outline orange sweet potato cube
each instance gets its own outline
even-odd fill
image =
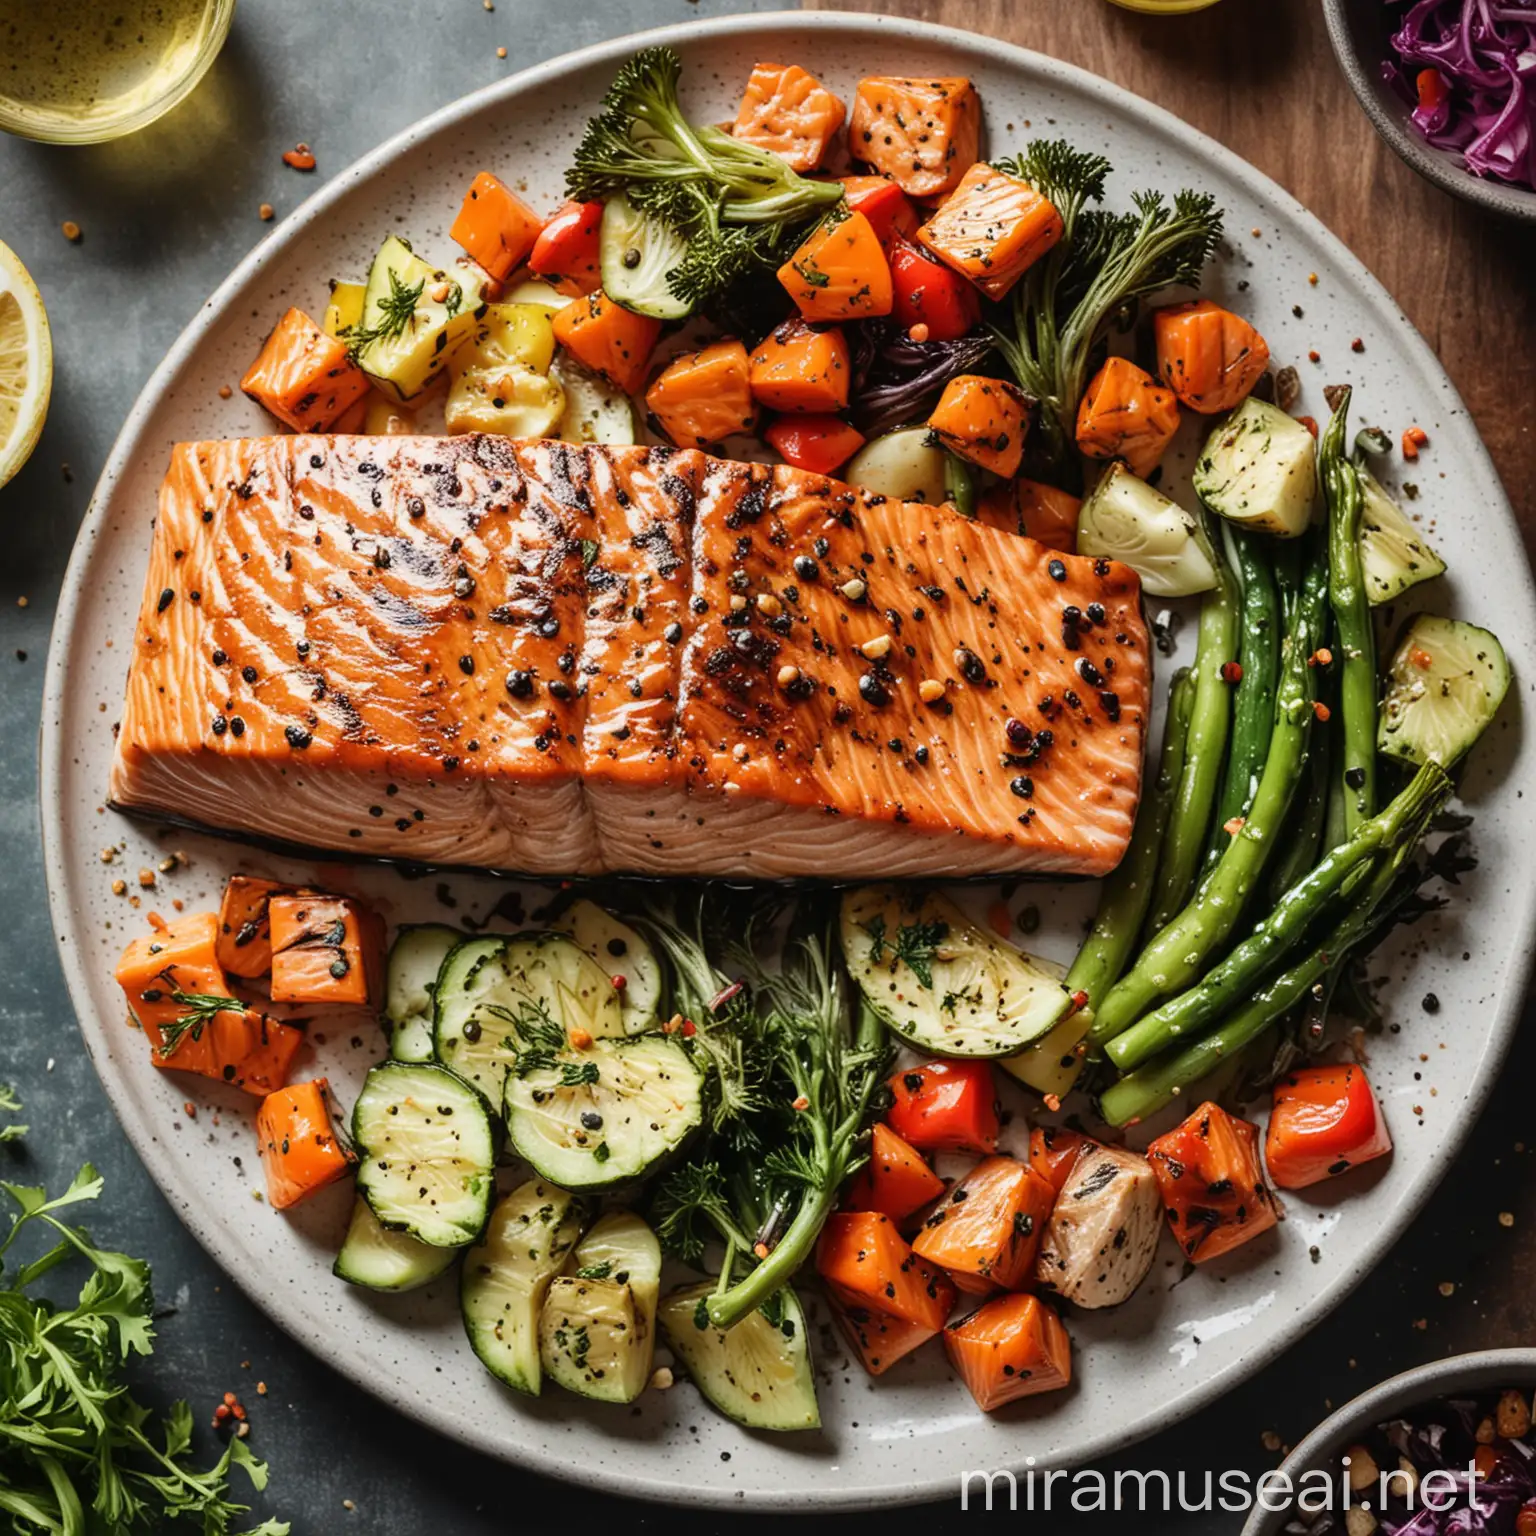
[[[115,976],[151,1047],[153,1064],[163,1069],[192,1072],[260,1095],[282,1086],[303,1038],[301,1031],[263,1015],[232,995],[216,955],[219,914],[208,912],[186,917],[129,945],[119,962]]]
[[[278,882],[257,877],[236,874],[230,877],[224,892],[219,913],[216,956],[225,973],[242,978],[255,978],[265,975],[272,966],[268,906],[271,897],[287,889]]]
[[[732,131],[733,137],[779,155],[799,174],[819,169],[847,115],[843,102],[800,66],[757,62],[749,80]]]
[[[504,281],[528,256],[542,228],[542,220],[496,176],[483,170],[474,178],[449,234],[492,278]]]
[[[916,233],[918,242],[992,298],[1000,301],[1031,265],[1058,243],[1064,231],[1063,221],[1053,204],[1024,181],[980,161],[968,170],[953,194]]]
[[[847,340],[840,327],[814,328],[793,317],[776,328],[751,354],[749,379],[753,397],[764,406],[777,411],[813,414],[835,414],[848,406],[850,386],[850,360]]]
[[[270,991],[273,1001],[364,1006],[381,1001],[384,925],[375,913],[352,898],[316,893],[275,895],[269,902],[270,941],[272,953]]]
[[[656,378],[645,396],[647,408],[673,443],[682,448],[709,448],[732,435],[751,431],[756,423],[756,405],[749,387],[749,359],[741,341],[732,338],[675,357]]]
[[[779,280],[795,302],[803,317],[811,321],[836,321],[889,315],[893,304],[893,285],[888,258],[872,226],[862,213],[851,212],[840,218],[831,216],[813,231],[778,272]]]
[[[940,196],[953,190],[978,158],[980,134],[980,98],[973,84],[968,78],[933,78],[867,77],[857,87],[848,133],[851,156],[889,177],[908,194],[922,199]]]
[[[552,320],[556,340],[580,362],[606,378],[626,394],[637,393],[644,381],[652,352],[661,333],[662,322],[624,309],[599,289],[561,308]]]
[[[265,1096],[257,1113],[256,1126],[259,1151],[267,1177],[268,1203],[278,1210],[289,1208],[345,1175],[354,1159],[335,1133],[331,1115],[327,1079],[321,1078],[287,1086]]]
[[[953,453],[1003,477],[1012,477],[1018,470],[1029,425],[1031,406],[1029,399],[1014,386],[1002,380],[985,376],[964,374],[950,380],[929,417],[929,426]]]
[[[288,309],[239,383],[242,390],[295,432],[325,432],[369,390],[369,381],[349,355],[344,341],[327,335],[311,318],[296,308]]]

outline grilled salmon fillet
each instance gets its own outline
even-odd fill
[[[179,445],[162,490],[111,781],[114,805],[309,848],[528,873],[869,877],[1044,872],[1102,875],[1120,860],[1130,835],[1140,787],[1151,666],[1135,575],[1122,565],[1067,556],[939,509],[887,500],[802,471],[724,461],[693,451],[575,446],[483,436],[359,438],[299,436]]]

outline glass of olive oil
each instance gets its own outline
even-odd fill
[[[221,49],[231,25],[235,0],[0,0],[0,130],[56,143],[91,143],[117,138],[147,125],[181,101],[196,85]]]

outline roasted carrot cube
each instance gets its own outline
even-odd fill
[[[240,383],[241,390],[296,432],[324,432],[370,389],[368,379],[350,357],[344,341],[327,335],[306,313],[291,307],[273,330]]]
[[[845,1207],[857,1211],[871,1211],[889,1216],[898,1222],[945,1193],[944,1182],[915,1149],[882,1122],[873,1127],[869,1164],[852,1180],[844,1200]]]
[[[983,1411],[989,1412],[1020,1398],[1062,1388],[1071,1381],[1071,1345],[1059,1315],[1032,1294],[1001,1295],[943,1331],[943,1342],[952,1364]]]
[[[265,1096],[256,1116],[257,1143],[267,1177],[268,1203],[276,1209],[287,1209],[344,1176],[354,1159],[336,1135],[331,1118],[327,1079],[322,1078],[287,1086]]]
[[[1076,439],[1081,452],[1092,458],[1124,460],[1134,475],[1144,478],[1156,467],[1179,425],[1179,408],[1173,393],[1162,386],[1137,365],[1120,356],[1110,356],[1086,388],[1077,414]]]
[[[494,174],[482,171],[474,178],[449,234],[494,280],[504,281],[528,256],[542,228],[542,221]]]
[[[831,1311],[842,1332],[870,1375],[879,1377],[901,1359],[935,1336],[938,1330],[898,1318],[871,1305],[862,1296],[827,1281],[826,1288]]]
[[[915,198],[932,198],[952,191],[978,158],[980,133],[980,98],[971,80],[964,78],[931,78],[867,77],[857,87],[849,131],[849,147],[853,158],[874,167]]]
[[[1065,229],[1056,207],[1026,182],[981,161],[969,168],[953,194],[916,233],[918,242],[996,301],[1002,299],[1029,267],[1059,242]]]
[[[763,437],[788,464],[817,474],[832,475],[865,444],[864,436],[838,416],[827,414],[782,415],[764,429]]]
[[[1209,300],[1202,299],[1154,310],[1154,324],[1159,374],[1181,402],[1197,412],[1211,414],[1228,412],[1248,396],[1268,367],[1270,354],[1265,340],[1248,321]]]
[[[299,1030],[263,1015],[232,995],[216,954],[219,926],[218,913],[208,912],[186,917],[127,946],[114,974],[150,1044],[152,1063],[162,1069],[192,1072],[260,1095],[281,1087],[303,1038]]]
[[[365,1005],[380,1002],[384,931],[382,922],[372,911],[351,898],[314,893],[276,895],[269,902],[270,942],[272,951],[270,993],[274,1001],[301,1003]]]
[[[1017,475],[986,490],[977,502],[977,520],[1000,530],[1028,536],[1049,548],[1072,554],[1076,546],[1076,527],[1081,505],[1080,499],[1067,492]]]
[[[907,195],[895,182],[884,176],[857,175],[838,178],[844,188],[845,199],[850,210],[864,213],[884,246],[898,238],[911,239],[915,234],[921,221],[916,207]]]
[[[956,1290],[947,1276],[915,1255],[890,1218],[880,1213],[838,1212],[828,1218],[818,1246],[817,1267],[823,1278],[850,1296],[902,1320],[938,1331],[954,1306]]]
[[[581,363],[601,374],[627,395],[637,393],[644,381],[652,352],[663,328],[660,321],[633,313],[612,301],[600,288],[564,307],[553,317],[555,339]]]
[[[1265,1183],[1259,1158],[1257,1126],[1208,1101],[1172,1131],[1150,1143],[1146,1154],[1155,1174],[1174,1236],[1189,1259],[1197,1263],[1217,1257],[1276,1225],[1277,1215],[1275,1198]]]
[[[656,378],[646,394],[646,405],[668,438],[680,448],[707,448],[718,444],[731,435],[753,430],[758,412],[749,385],[749,360],[745,346],[733,338],[675,357]]]
[[[757,62],[749,79],[732,132],[733,137],[779,155],[798,173],[810,172],[819,169],[847,115],[842,101],[802,67]]]
[[[838,327],[813,328],[797,318],[784,322],[751,353],[749,379],[754,398],[761,404],[776,411],[810,414],[833,414],[847,407],[850,387],[849,349],[843,331]]]
[[[945,1270],[959,1287],[972,1290],[1014,1289],[1033,1274],[1041,1236],[1057,1197],[1051,1180],[1027,1164],[1006,1155],[985,1158],[954,1186],[927,1219],[912,1245],[914,1253]]]
[[[807,321],[835,321],[882,316],[891,313],[893,298],[891,273],[885,251],[865,215],[854,212],[828,218],[806,239],[777,275]]]
[[[271,897],[291,888],[270,880],[238,874],[229,878],[221,901],[216,948],[217,959],[227,974],[245,978],[264,976],[271,968],[271,950],[268,906]]]
[[[1084,1148],[1095,1145],[1090,1138],[1078,1132],[1063,1127],[1035,1126],[1030,1131],[1030,1163],[1032,1168],[1047,1178],[1058,1195],[1065,1187]]]
[[[1020,466],[1032,403],[1020,390],[1004,381],[980,375],[962,374],[950,379],[929,418],[929,426],[952,452],[1000,476],[1012,476]]]

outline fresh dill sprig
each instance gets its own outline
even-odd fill
[[[425,289],[425,277],[408,286],[394,268],[390,266],[388,273],[390,292],[378,300],[378,319],[371,325],[354,327],[347,334],[348,353],[354,361],[374,342],[396,340],[404,334],[411,324]],[[451,317],[462,302],[462,289],[449,311]],[[451,291],[450,300],[455,298]]]

